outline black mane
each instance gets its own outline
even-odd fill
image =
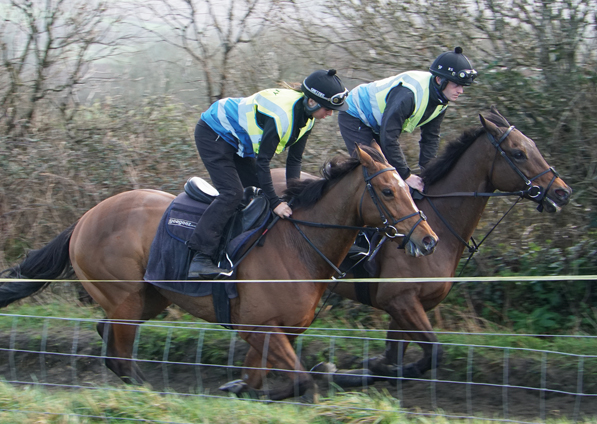
[[[428,165],[423,172],[422,176],[426,185],[432,184],[443,178],[452,168],[465,151],[470,147],[473,142],[486,133],[485,127],[481,126],[470,128],[464,131],[462,135],[457,139],[450,141],[445,147],[442,154]],[[500,127],[508,128],[510,125],[508,121],[493,107],[488,115],[483,115],[486,120]]]
[[[317,179],[297,180],[290,180],[287,188],[282,196],[283,200],[288,201],[292,198],[291,208],[307,208],[311,207],[321,199],[328,189],[350,172],[360,165],[359,158],[353,157],[337,156],[324,164],[319,171],[323,178]],[[381,153],[375,149],[367,146],[361,146],[361,149],[371,156],[376,162],[387,163],[385,159]]]

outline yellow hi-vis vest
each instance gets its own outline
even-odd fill
[[[236,153],[243,157],[252,157],[258,154],[263,132],[257,123],[257,111],[274,119],[280,142],[275,150],[278,154],[284,151],[290,141],[293,131],[295,117],[293,111],[297,102],[303,100],[304,94],[290,89],[266,89],[245,98],[227,98],[214,103],[201,117],[216,133],[238,149]],[[297,140],[313,127],[315,119],[311,117],[300,131]]]
[[[433,76],[430,72],[409,71],[381,80],[366,84],[362,84],[351,90],[346,101],[349,106],[347,113],[358,118],[376,133],[380,132],[382,117],[387,104],[386,99],[390,90],[399,85],[406,87],[414,93],[415,103],[414,113],[404,122],[402,130],[410,133],[416,128],[425,124],[439,115],[449,105],[439,105],[427,120],[421,122],[429,100],[429,84]]]

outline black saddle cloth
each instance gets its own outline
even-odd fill
[[[220,280],[214,282],[207,280],[195,280],[187,281],[188,268],[192,253],[186,244],[199,220],[209,205],[193,199],[183,192],[174,199],[163,215],[152,243],[147,267],[144,277],[145,281],[159,287],[179,293],[191,296],[204,296],[211,295],[214,283],[225,285],[228,297],[233,298],[238,296],[235,284],[230,284]],[[269,204],[265,197],[256,197],[246,206],[245,210],[236,215],[231,223],[233,236],[226,247],[226,253],[233,263],[241,253],[248,240],[265,226],[271,215]]]

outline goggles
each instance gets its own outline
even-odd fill
[[[465,70],[460,70],[458,73],[458,77],[461,79],[468,79],[468,78],[472,79],[476,78],[477,74],[477,71],[473,69],[463,69]]]
[[[322,99],[327,101],[335,106],[339,106],[343,105],[349,93],[348,89],[345,88],[345,90],[330,97],[326,97],[325,94],[313,88],[308,87],[304,81],[303,83],[304,87],[310,92],[316,96]]]

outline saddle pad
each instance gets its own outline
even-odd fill
[[[145,281],[158,287],[194,297],[211,295],[214,282],[210,280],[187,280],[188,268],[192,253],[186,244],[198,222],[209,205],[191,199],[186,193],[182,193],[174,199],[165,212],[162,217],[150,249],[150,253],[148,263],[144,277]],[[228,297],[233,298],[238,296],[235,284],[225,284]],[[242,239],[243,235],[234,239]],[[248,236],[244,235],[246,241]]]

